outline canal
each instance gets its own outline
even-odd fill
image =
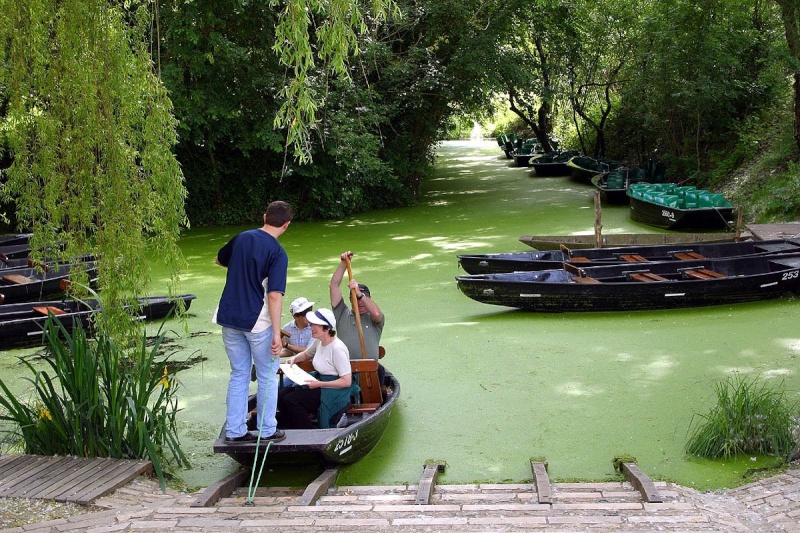
[[[293,223],[281,239],[291,259],[286,304],[300,295],[328,307],[328,282],[343,250],[354,250],[353,273],[358,282],[366,283],[387,317],[382,343],[388,352],[383,362],[401,381],[402,394],[383,439],[365,459],[342,470],[338,485],[417,483],[426,460],[446,460],[442,483],[520,482],[531,478],[529,458],[546,458],[552,480],[606,480],[615,476],[611,459],[622,454],[635,456],[641,469],[655,479],[668,479],[703,490],[740,484],[745,470],[770,464],[766,458],[746,458],[728,462],[688,459],[682,451],[694,416],[707,413],[714,403],[712,385],[736,371],[786,386],[791,398],[797,400],[800,307],[795,297],[744,305],[633,313],[537,314],[480,304],[462,295],[456,287],[457,254],[531,250],[516,239],[522,234],[592,234],[594,215],[591,186],[563,178],[536,178],[528,169],[514,168],[494,142],[451,142],[441,146],[435,174],[425,185],[422,200],[414,207],[362,214],[345,220]],[[218,248],[244,227],[189,230],[180,241],[190,266],[180,291],[197,294],[185,331],[179,323],[171,323],[178,359],[193,357],[204,360],[181,373],[181,440],[195,468],[176,473],[190,488],[206,486],[238,467],[231,459],[210,452],[223,420],[228,367],[218,328],[209,322],[224,282],[224,271],[213,263]],[[656,232],[629,220],[626,206],[603,209],[603,232]],[[263,475],[267,484],[303,483],[315,473],[271,470]],[[8,351],[3,358],[2,378],[6,380],[20,370]],[[162,289],[166,281],[156,267],[153,285]]]

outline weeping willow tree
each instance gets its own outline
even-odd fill
[[[38,250],[64,242],[64,256],[90,252],[98,256],[99,281],[108,314],[121,313],[125,299],[145,292],[148,280],[147,256],[164,258],[171,273],[173,290],[184,264],[177,244],[180,228],[185,223],[183,174],[171,150],[176,142],[176,123],[169,98],[155,71],[149,44],[154,27],[149,0],[119,2],[111,0],[0,0],[0,149],[10,165],[3,171],[0,196],[13,210],[18,226],[33,231],[33,249]],[[109,320],[109,325],[125,322]]]
[[[275,119],[275,126],[287,130],[286,147],[293,146],[294,156],[302,163],[311,162],[311,135],[317,125],[316,111],[325,100],[327,78],[331,75],[343,80],[350,79],[348,58],[359,53],[359,37],[369,32],[369,19],[376,25],[390,16],[399,17],[399,10],[394,0],[372,0],[366,3],[371,8],[367,11],[361,9],[361,3],[351,0],[271,0],[270,4],[281,9],[273,49],[288,72],[287,81],[279,96],[284,100]]]

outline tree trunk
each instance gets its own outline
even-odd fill
[[[798,9],[800,0],[776,0],[776,2],[781,9],[782,20],[784,25],[787,44],[790,52],[792,56],[796,61],[800,61],[800,20],[798,20]],[[793,75],[794,81],[793,85],[794,93],[794,138],[800,150],[800,72],[796,69]]]

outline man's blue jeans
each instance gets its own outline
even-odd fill
[[[277,429],[276,413],[277,401],[277,372],[281,358],[271,356],[271,345],[273,334],[272,326],[259,334],[227,327],[222,327],[223,342],[230,362],[231,370],[226,401],[227,408],[226,425],[226,437],[239,437],[247,432],[246,422],[248,411],[247,406],[251,373],[251,368],[255,364],[257,380],[258,425],[261,429],[262,438],[271,436]]]

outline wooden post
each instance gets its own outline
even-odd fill
[[[599,191],[595,191],[594,194],[595,220],[594,226],[595,242],[595,247],[598,248],[602,247],[602,237],[601,208],[601,197]]]

